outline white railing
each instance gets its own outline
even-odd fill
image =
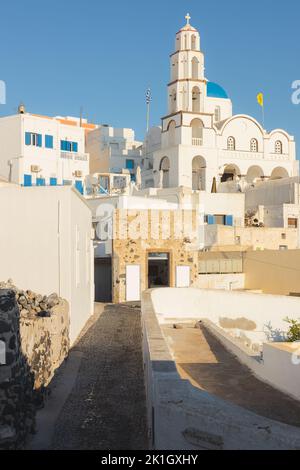
[[[203,144],[203,139],[201,138],[192,138],[192,145],[195,146],[202,146]]]
[[[221,150],[219,154],[221,158],[227,159],[248,160],[263,160],[288,161],[289,159],[289,154],[279,154],[273,153],[265,154],[262,152],[239,151],[224,150]]]
[[[71,160],[84,161],[88,161],[88,154],[82,154],[74,152],[61,152],[61,158]]]

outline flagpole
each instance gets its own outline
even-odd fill
[[[151,95],[151,90],[149,87],[146,92],[146,98],[147,110],[146,125],[147,133],[148,133],[150,125],[150,113]]]
[[[147,122],[146,126],[147,132],[147,134],[149,130],[150,116],[150,102],[148,102],[147,105]]]

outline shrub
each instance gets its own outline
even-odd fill
[[[284,320],[290,325],[289,329],[287,333],[287,338],[288,342],[293,342],[300,341],[300,321],[287,318]]]

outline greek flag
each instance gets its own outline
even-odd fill
[[[146,101],[147,105],[150,104],[150,103],[152,99],[151,93],[151,89],[149,87],[146,92]]]

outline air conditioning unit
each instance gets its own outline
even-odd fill
[[[78,170],[74,172],[74,176],[80,178],[83,176],[83,172]]]
[[[31,172],[34,173],[39,173],[41,170],[39,166],[37,165],[31,165]]]

